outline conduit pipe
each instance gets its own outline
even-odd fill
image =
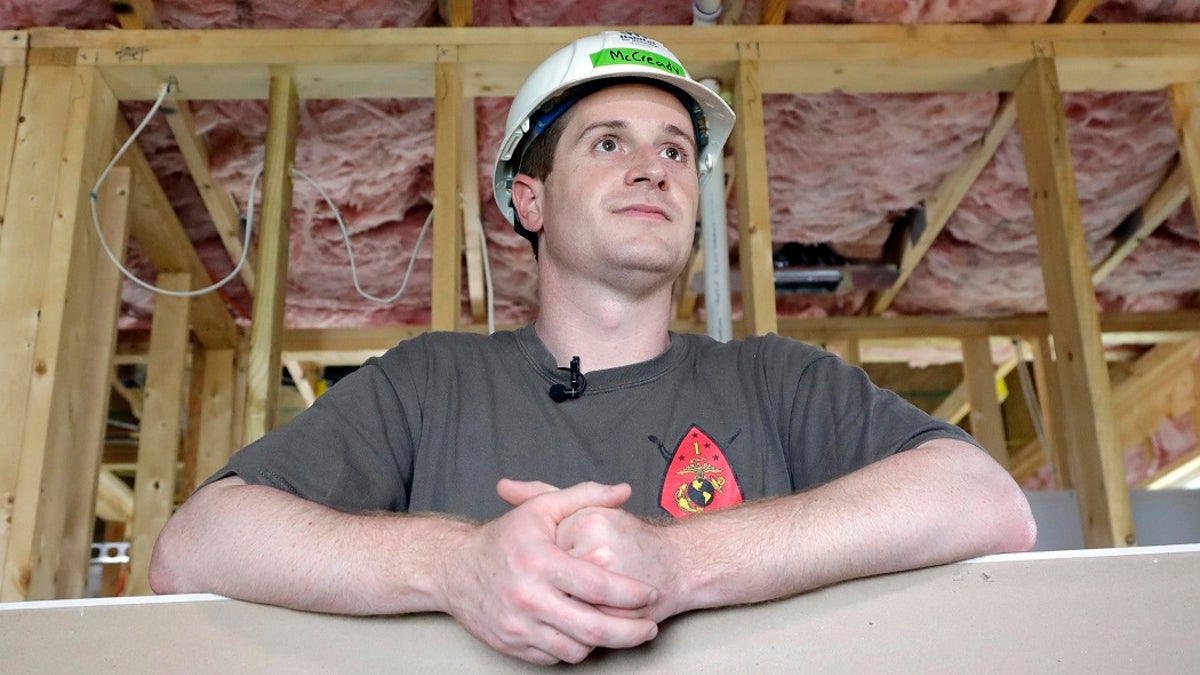
[[[705,303],[708,336],[724,343],[732,338],[732,320],[729,259],[723,160],[719,152],[715,157],[707,179],[701,186],[700,205],[701,239],[704,256]],[[693,25],[715,25],[722,11],[722,0],[695,0],[693,4]],[[701,81],[703,85],[720,95],[720,85],[717,80],[709,78]]]

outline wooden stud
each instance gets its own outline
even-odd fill
[[[0,310],[8,323],[0,338],[0,353],[7,355],[0,367],[0,415],[9,442],[0,453],[0,494],[6,532],[0,532],[4,563],[0,600],[43,599],[60,595],[55,576],[63,557],[73,553],[62,549],[65,529],[75,516],[71,508],[92,508],[94,504],[71,500],[67,487],[88,458],[96,458],[103,425],[113,333],[111,322],[107,334],[92,335],[96,280],[112,268],[99,266],[88,194],[108,157],[117,102],[94,68],[30,67],[14,164],[23,168],[14,178],[7,207],[7,224],[0,246],[0,266],[7,278],[0,286]],[[115,307],[110,303],[109,322],[115,320]]]
[[[472,25],[473,17],[473,5],[472,0],[438,0],[438,6],[439,14],[446,26],[455,27],[466,27]]]
[[[996,461],[1007,470],[1009,463],[1004,426],[997,394],[997,387],[990,347],[986,338],[970,338],[962,341],[963,367],[970,405],[970,418],[972,434],[988,451]]]
[[[71,449],[65,487],[68,498],[61,555],[55,575],[55,596],[67,598],[83,597],[86,586],[90,545],[94,535],[98,480],[106,427],[110,385],[108,375],[112,372],[111,359],[115,347],[123,277],[94,240],[88,242],[88,250],[92,259],[91,272],[83,282],[92,292],[87,332],[89,354],[83,366],[82,386],[89,389],[83,396],[87,404],[75,408],[77,426],[91,434]],[[129,169],[115,166],[98,193],[98,210],[103,236],[122,262],[128,238],[128,207],[132,181]]]
[[[972,406],[969,399],[968,384],[964,379],[942,402],[931,414],[934,417],[956,424],[969,414]],[[995,369],[993,373],[995,384],[995,389],[998,393],[1000,389],[1000,384],[1016,366],[1018,360],[1014,357],[1001,362]],[[998,401],[1003,402],[1003,398],[998,396]],[[977,338],[966,338],[966,340],[979,339]]]
[[[764,25],[782,25],[785,23],[787,8],[788,4],[786,0],[767,0],[762,5],[760,23]]]
[[[272,77],[263,187],[262,224],[259,236],[258,288],[254,298],[250,344],[244,439],[248,442],[258,439],[273,429],[281,374],[281,342],[286,294],[289,237],[292,201],[292,182],[290,170],[294,161],[298,120],[298,97],[292,78],[283,73]]]
[[[772,238],[765,142],[762,91],[759,75],[758,44],[742,43],[739,47],[740,56],[734,89],[735,109],[739,119],[733,131],[739,238],[739,263],[742,281],[742,299],[746,328],[750,334],[759,335],[778,331],[772,258]]]
[[[131,488],[110,470],[102,470],[98,477],[96,512],[96,517],[109,522],[129,522],[132,518],[134,507],[134,494]]]
[[[306,407],[310,407],[315,403],[316,395],[315,389],[309,375],[311,368],[306,366],[296,359],[284,359],[284,365],[293,381],[295,387]]]
[[[1063,420],[1084,530],[1084,541],[1089,547],[1130,546],[1136,543],[1131,510],[1114,423],[1112,393],[1105,361],[1090,269],[1055,63],[1044,45],[1035,45],[1034,58],[1015,91],[1018,115],[1049,314],[1061,387],[1073,394],[1064,409]]]
[[[1113,270],[1152,234],[1155,230],[1178,210],[1188,195],[1187,179],[1181,163],[1176,163],[1165,179],[1140,208],[1140,223],[1135,229],[1121,237],[1117,243],[1101,262],[1092,269],[1092,285],[1097,286],[1110,275]]]
[[[1059,384],[1058,373],[1049,336],[1038,336],[1027,339],[1033,347],[1035,384],[1039,394],[1038,400],[1041,417],[1043,433],[1048,444],[1055,484],[1057,489],[1069,489],[1073,486],[1062,419],[1064,405],[1063,392]]]
[[[468,285],[468,294],[472,319],[477,322],[487,322],[486,283],[483,256],[485,243],[481,217],[477,151],[477,125],[474,99],[464,98],[462,102],[461,121],[462,137],[458,148],[460,155],[458,162],[460,174],[458,178],[461,210],[462,233]]]
[[[234,450],[234,414],[237,350],[207,350],[204,358],[205,366],[203,373],[202,402],[199,423],[199,438],[197,452],[196,474],[199,481],[206,480],[227,462]]]
[[[1174,84],[1169,87],[1169,99],[1179,140],[1179,147],[1181,163],[1184,168],[1196,226],[1200,232],[1200,82],[1199,83]]]
[[[150,557],[157,536],[171,514],[175,495],[176,465],[181,435],[180,420],[185,400],[184,381],[188,345],[189,301],[185,298],[157,294],[152,322],[150,363],[147,368],[144,415],[141,424],[134,491],[135,501],[130,536],[130,574],[126,595],[151,595],[148,577]],[[186,290],[192,288],[190,274],[160,274],[157,285],[167,290]]]
[[[131,30],[150,29],[159,29],[163,27],[155,9],[153,0],[110,0],[122,28]]]
[[[1099,3],[1101,0],[1057,0],[1051,20],[1061,23],[1068,24],[1083,23]]]
[[[198,472],[197,467],[199,449],[200,427],[206,352],[201,346],[189,350],[184,411],[186,421],[179,456],[179,470],[175,484],[176,491],[175,498],[176,503],[181,503],[196,489]]]
[[[121,589],[122,577],[127,574],[128,564],[104,564],[101,573],[101,581],[96,597],[116,597]],[[103,537],[105,542],[117,542],[124,541],[126,526],[124,522],[109,521],[105,523]]]
[[[19,122],[22,96],[25,84],[26,69],[25,65],[13,65],[0,70],[0,237],[3,231],[3,220],[10,179],[12,175],[12,163]]]
[[[460,72],[455,47],[447,47],[436,66],[434,196],[432,295],[431,324],[434,330],[457,330],[461,311],[462,228],[459,220],[459,189],[458,185],[461,135],[460,130],[463,98]]]
[[[125,400],[129,407],[131,413],[136,420],[141,418],[143,402],[141,390],[127,387],[120,381],[117,375],[115,366],[110,375],[110,384],[114,392]]]

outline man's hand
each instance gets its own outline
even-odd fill
[[[594,505],[581,509],[561,520],[557,527],[556,544],[563,550],[576,557],[615,573],[651,584],[658,590],[656,602],[639,607],[596,606],[612,616],[631,618],[647,618],[657,622],[686,610],[685,595],[679,587],[682,580],[677,560],[673,558],[670,534],[667,527],[651,525],[619,508],[620,504],[609,506]],[[555,491],[555,487],[539,482],[502,481],[499,495],[511,504],[519,506],[535,496]],[[628,485],[622,484],[612,487],[628,491]]]
[[[624,648],[638,645],[657,636],[657,623],[639,615],[638,609],[656,604],[659,595],[654,587],[565,552],[556,542],[560,523],[583,508],[614,509],[630,498],[629,486],[608,486],[587,482],[562,490],[539,484],[527,491],[525,485],[502,479],[497,489],[503,498],[517,495],[521,503],[507,514],[480,527],[450,563],[444,582],[445,611],[455,617],[469,632],[500,651],[536,663],[579,662],[596,647]],[[627,615],[603,612],[597,607],[612,608]]]

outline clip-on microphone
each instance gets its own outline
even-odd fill
[[[586,379],[580,371],[580,356],[573,356],[571,360],[569,370],[570,376],[570,388],[560,383],[552,385],[548,390],[548,394],[553,401],[560,403],[568,399],[574,399],[579,398],[586,388],[587,384]],[[560,370],[568,370],[566,369],[560,368]]]

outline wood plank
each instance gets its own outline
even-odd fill
[[[1110,275],[1113,270],[1139,246],[1152,235],[1155,230],[1178,210],[1187,197],[1188,193],[1187,179],[1182,163],[1176,163],[1166,177],[1137,212],[1138,224],[1128,232],[1120,235],[1112,250],[1092,270],[1092,285],[1097,286]]]
[[[196,253],[171,204],[139,146],[135,142],[121,158],[120,165],[130,167],[133,173],[133,188],[131,204],[131,237],[138,242],[139,247],[159,273],[189,273],[198,287],[209,284],[211,280],[206,269]],[[207,293],[194,298],[192,311],[193,329],[202,345],[212,348],[230,347],[237,343],[239,332],[221,298],[217,293]],[[118,119],[114,145],[123,144],[131,132],[124,120]]]
[[[126,595],[152,595],[148,580],[149,558],[159,532],[171,514],[175,495],[176,465],[181,434],[180,421],[185,398],[184,383],[188,343],[189,304],[188,299],[157,294],[151,328],[151,358],[147,370],[145,409],[141,427],[134,492],[134,510],[130,533],[130,572]],[[172,290],[187,290],[192,282],[188,274],[165,274],[159,276],[159,286]]]
[[[90,545],[94,536],[98,484],[109,405],[109,375],[112,371],[111,359],[115,348],[121,297],[122,275],[101,250],[97,241],[88,241],[88,251],[92,264],[83,270],[79,284],[80,296],[90,287],[91,295],[83,351],[87,352],[80,377],[78,400],[68,404],[68,415],[73,411],[80,436],[66,452],[69,459],[64,465],[66,476],[63,486],[68,501],[59,564],[54,574],[56,597],[83,597],[86,589]],[[127,167],[114,167],[99,192],[97,205],[104,239],[124,251],[128,236],[128,208],[132,177]]]
[[[110,375],[110,384],[114,392],[125,400],[130,409],[131,413],[135,419],[140,419],[142,413],[143,401],[141,390],[127,387],[118,379],[115,367]],[[123,169],[126,167],[118,167]]]
[[[236,265],[242,256],[243,240],[239,215],[228,191],[221,180],[213,174],[206,141],[198,131],[187,100],[178,96],[168,97],[171,105],[169,109],[164,106],[163,113],[208,213],[219,236],[230,257],[231,265]],[[239,272],[239,277],[250,292],[254,292],[255,278],[252,264],[244,264]],[[251,263],[258,258],[252,241],[246,262]]]
[[[189,350],[187,359],[185,404],[182,411],[186,421],[178,458],[180,469],[175,480],[175,503],[181,503],[194,491],[197,484],[197,466],[199,450],[200,424],[206,352],[201,346]]]
[[[0,237],[3,232],[3,220],[12,170],[13,154],[16,146],[22,97],[25,84],[26,67],[22,64],[7,66],[0,73]]]
[[[963,367],[970,408],[969,416],[972,434],[988,451],[997,462],[1007,470],[1009,465],[1006,437],[997,392],[990,346],[986,338],[969,338],[962,341]]]
[[[968,191],[983,170],[988,164],[1002,141],[1016,121],[1016,107],[1012,97],[1005,97],[985,134],[963,163],[944,178],[925,201],[925,215],[924,222],[919,231],[911,229],[903,235],[899,275],[890,287],[878,295],[872,302],[870,314],[878,316],[888,309],[942,231]]]
[[[0,411],[10,443],[2,452],[12,474],[0,475],[8,528],[0,600],[56,597],[60,592],[54,575],[61,561],[64,531],[73,507],[91,510],[93,503],[71,502],[68,488],[82,458],[98,457],[103,411],[94,409],[107,400],[107,359],[111,354],[112,325],[107,335],[93,336],[92,305],[94,281],[108,270],[99,267],[88,194],[108,155],[117,102],[93,68],[30,67],[22,110],[26,121],[20,132],[14,164],[23,167],[12,187],[5,236],[0,242],[0,263],[7,274],[27,276],[6,279],[0,294],[0,308],[9,326],[0,340],[6,363],[0,367]],[[27,169],[37,183],[22,184]],[[92,361],[103,362],[103,369],[92,368]]]
[[[473,5],[472,0],[438,0],[438,6],[439,14],[445,24],[452,27],[466,27],[472,25],[473,15]]]
[[[733,132],[739,239],[738,254],[742,285],[742,302],[746,328],[752,334],[759,335],[778,331],[772,252],[771,218],[765,144],[765,131],[758,45],[753,43],[739,43],[740,58],[734,89],[735,110],[739,118]]]
[[[477,149],[478,145],[475,100],[470,98],[462,98],[461,127],[462,136],[458,150],[460,155],[458,165],[460,173],[458,177],[465,260],[470,310],[473,322],[487,322],[486,282],[484,264],[485,242],[482,227],[479,186]]]
[[[316,395],[315,389],[309,375],[312,367],[307,367],[299,361],[294,359],[284,359],[284,365],[293,381],[295,387],[306,407],[310,407],[315,403]]]
[[[939,405],[931,414],[935,418],[942,419],[951,423],[956,424],[970,413],[972,406],[970,402],[968,383],[964,379]],[[1017,366],[1017,358],[1013,357],[1004,360],[993,370],[993,392],[997,392],[1001,382]],[[980,338],[964,338],[963,343],[972,340],[976,340]],[[1002,400],[997,396],[998,401]]]
[[[163,27],[155,9],[153,0],[110,0],[122,29],[159,29]]]
[[[1073,485],[1062,418],[1064,405],[1063,392],[1058,379],[1058,373],[1049,336],[1038,336],[1033,338],[1027,338],[1033,349],[1034,374],[1035,384],[1039,393],[1038,400],[1043,432],[1049,447],[1049,453],[1054,479],[1054,486],[1058,489],[1071,489]]]
[[[1062,389],[1073,393],[1064,409],[1063,420],[1085,535],[1087,546],[1131,546],[1136,543],[1127,487],[1113,417],[1112,392],[1105,363],[1090,269],[1055,63],[1044,45],[1034,45],[1035,57],[1016,90],[1018,117],[1045,286],[1050,326],[1057,356],[1056,362]]]
[[[202,399],[199,427],[200,433],[197,452],[196,473],[199,481],[205,480],[227,462],[234,450],[234,415],[237,351],[232,349],[207,350],[204,360]]]
[[[1061,90],[1153,91],[1175,83],[1200,81],[1200,26],[1193,24],[1080,25],[826,26],[720,25],[698,31],[692,26],[628,27],[667,43],[695,77],[729,78],[736,69],[738,43],[760,43],[764,92],[824,92],[836,89],[866,92],[1012,91],[1028,59],[1028,45],[1034,42],[1052,43],[1059,61]],[[595,30],[593,26],[527,28],[424,28],[351,30],[97,31],[31,30],[31,59],[57,57],[53,50],[77,50],[78,63],[102,65],[106,79],[121,99],[153,99],[166,71],[172,74],[191,100],[265,98],[272,64],[290,63],[299,93],[305,98],[371,98],[404,91],[413,96],[434,96],[435,77],[430,66],[437,61],[438,45],[458,46],[464,70],[464,93],[469,96],[510,96],[535,64],[558,47]]]
[[[1100,0],[1057,0],[1052,16],[1052,20],[1061,23],[1069,24],[1076,23],[1082,23],[1092,12],[1099,3]]]
[[[787,0],[767,0],[762,4],[760,23],[764,25],[783,25],[785,21],[788,3]]]
[[[1180,145],[1180,161],[1185,170],[1186,179],[1195,222],[1200,232],[1200,83],[1174,84],[1169,87],[1170,104]]]
[[[290,169],[294,161],[298,123],[298,96],[291,76],[280,74],[272,78],[263,186],[262,224],[259,236],[258,288],[254,298],[250,342],[244,438],[249,443],[273,429],[281,374],[281,344],[286,295],[289,238],[292,204],[292,181]]]
[[[134,507],[134,494],[132,489],[111,471],[101,471],[98,478],[96,517],[109,522],[129,522],[132,518]]]
[[[457,330],[461,313],[462,228],[460,223],[459,196],[460,154],[463,97],[460,69],[456,62],[457,52],[456,47],[447,47],[435,67],[437,87],[435,99],[435,138],[432,295],[431,324],[435,330]]]

